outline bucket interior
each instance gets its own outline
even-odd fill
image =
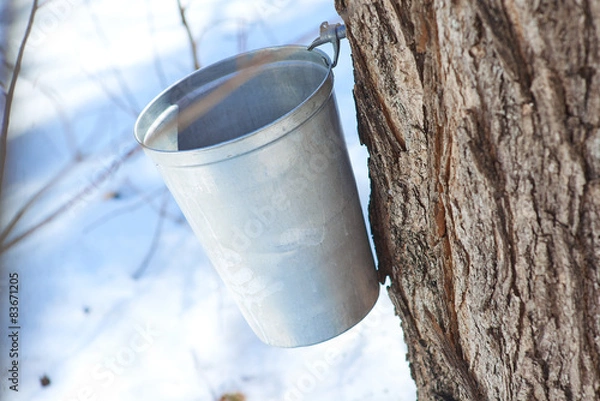
[[[162,103],[155,114],[159,114],[150,125],[143,140],[144,145],[155,150],[170,151],[199,149],[221,144],[248,135],[269,125],[291,113],[300,105],[307,101],[314,92],[318,90],[328,76],[329,68],[325,63],[318,63],[309,60],[285,59],[247,68],[234,68],[219,75],[218,64],[208,68],[212,77],[201,79],[199,84],[183,81],[171,88],[168,104]],[[202,75],[203,69],[195,73]]]

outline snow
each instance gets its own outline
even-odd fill
[[[179,18],[176,0],[152,0],[52,0],[41,2],[19,82],[10,126],[8,169],[4,184],[0,225],[3,231],[22,206],[52,179],[54,184],[37,197],[7,238],[12,241],[45,219],[52,219],[3,253],[0,274],[0,400],[217,400],[226,393],[243,393],[248,401],[303,400],[415,400],[415,389],[405,360],[406,350],[398,320],[384,288],[373,311],[357,326],[332,340],[309,347],[290,349],[273,348],[260,342],[250,330],[151,163],[136,147],[131,128],[140,110],[163,89],[192,70],[189,43]],[[199,59],[203,66],[246,50],[290,43],[310,43],[317,35],[321,21],[339,22],[331,0],[261,0],[245,1],[183,0],[191,30],[198,41]],[[367,152],[358,142],[352,94],[353,80],[349,46],[343,41],[335,74],[337,99],[365,215],[369,189],[366,165]],[[19,393],[9,390],[9,359],[8,273],[19,274]],[[8,38],[9,60],[14,60],[30,6],[28,0],[15,1],[13,24]],[[41,377],[48,377],[50,384],[42,387]]]

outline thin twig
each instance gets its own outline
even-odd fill
[[[201,64],[200,63],[197,51],[197,45],[192,33],[186,17],[186,11],[184,6],[182,5],[181,0],[177,0],[177,3],[181,20],[182,23],[186,31],[188,38],[189,43],[191,50],[194,70],[198,70]]]
[[[274,44],[272,45],[279,43],[279,41],[277,37],[274,33],[272,29],[269,25],[263,18],[259,18],[257,22],[259,26],[263,31],[263,32],[267,38],[268,42]]]
[[[9,54],[9,47],[7,38],[10,38],[11,28],[11,23],[0,24],[0,37],[4,38],[4,40],[0,42],[0,95],[5,97],[8,83],[8,71],[14,70],[8,65],[7,58]],[[13,8],[10,2],[5,1],[5,2],[0,3],[0,15],[3,16],[3,20],[7,21],[13,17]],[[0,108],[4,108],[4,104],[0,102]]]
[[[229,24],[233,21],[232,20],[231,18],[219,18],[221,19],[216,19],[211,21],[211,24],[210,24],[202,29],[198,35],[198,39],[197,43],[200,44],[202,43],[206,35],[217,29],[221,27],[225,24]]]
[[[53,88],[45,85],[38,80],[34,80],[28,77],[27,74],[21,73],[19,78],[21,81],[25,81],[29,83],[34,87],[38,89],[40,93],[46,97],[53,105],[58,114],[58,117],[62,124],[66,139],[67,144],[69,147],[74,159],[79,160],[82,155],[76,144],[75,135],[71,126],[67,115],[60,101],[60,97]],[[5,66],[9,70],[14,70],[14,65],[7,61],[3,61]],[[39,5],[38,9],[42,9],[42,5]],[[0,88],[3,88],[2,83],[0,83]]]
[[[172,125],[177,121],[177,125],[180,133],[186,129],[200,117],[204,115],[213,108],[220,103],[243,84],[253,78],[261,72],[260,67],[273,61],[273,57],[268,53],[260,54],[247,60],[240,60],[238,64],[238,73],[228,79],[207,95],[198,99],[180,113],[177,119],[165,125],[164,131],[173,129]]]
[[[65,173],[69,171],[77,162],[72,161],[61,169],[41,188],[26,201],[17,212],[6,227],[0,234],[0,245],[6,239],[23,216],[40,197],[51,188],[58,183],[61,179],[65,177]]]
[[[238,62],[238,73],[225,81],[212,91],[205,96],[198,99],[180,112],[177,119],[167,122],[161,128],[159,134],[163,132],[169,132],[176,130],[183,132],[202,116],[207,113],[245,83],[253,78],[261,72],[261,66],[266,65],[274,59],[270,53],[266,53],[257,55],[247,60],[243,59]],[[289,50],[291,53],[295,50]]]
[[[86,149],[86,153],[84,153],[84,157],[94,154],[94,149],[98,149],[97,145],[102,145],[99,140],[99,133],[104,133],[100,136],[104,137],[106,132],[114,132],[115,134],[113,140],[121,138],[125,135],[129,136],[131,133],[131,127],[129,126],[121,130],[121,132],[117,132],[112,126],[115,122],[115,118],[112,118],[112,113],[115,113],[114,109],[107,105],[106,108],[109,112],[102,111],[98,111],[95,116],[94,127],[89,129],[86,137],[80,140],[80,149]],[[117,145],[112,147],[120,149],[122,145]],[[107,117],[106,113],[110,114]]]
[[[165,193],[167,188],[161,187],[147,194],[141,194],[138,199],[131,203],[127,205],[113,210],[107,213],[94,221],[84,228],[83,233],[86,234],[94,230],[100,226],[106,223],[112,219],[136,209],[143,204],[151,204],[155,197],[157,197]]]
[[[62,215],[71,209],[75,205],[88,195],[103,182],[107,179],[128,159],[138,152],[142,148],[137,145],[131,147],[124,155],[115,160],[99,175],[88,185],[63,204],[46,217],[6,243],[0,243],[0,254],[17,244],[29,236],[37,230],[53,221],[58,217]]]
[[[139,114],[140,109],[137,104],[135,97],[126,82],[120,69],[116,68],[112,62],[109,70],[117,81],[124,97],[126,101],[129,105],[129,109],[133,111],[135,115]],[[92,19],[98,38],[102,40],[109,51],[111,44],[102,27],[102,25],[96,13],[92,9],[90,2],[89,1],[85,2],[88,7],[90,18]]]
[[[247,49],[248,32],[247,23],[245,19],[241,18],[238,21],[237,43],[238,47],[238,53],[242,53],[246,51]]]
[[[146,255],[144,259],[136,271],[133,273],[132,278],[136,280],[140,279],[147,269],[158,247],[160,239],[161,238],[166,214],[166,208],[168,204],[169,197],[166,189],[163,194],[163,199],[160,212],[159,213],[157,223],[151,243]]]
[[[198,357],[196,353],[192,348],[190,351],[192,355],[192,358],[194,363],[194,367],[198,373],[198,376],[199,374],[201,380],[205,382],[212,398],[212,400],[217,401],[219,398],[215,390],[211,384],[209,379],[204,373],[200,365],[200,363]]]
[[[38,8],[41,9],[43,7],[44,7],[53,1],[54,0],[46,0],[40,3]]]
[[[159,213],[161,205],[156,206],[152,199],[150,198],[148,194],[143,191],[132,182],[128,179],[127,181],[128,185],[137,195],[147,199],[149,205],[155,212]],[[169,212],[165,212],[166,216],[170,218],[174,223],[180,223],[184,221],[184,216],[180,213],[177,214]],[[165,187],[161,187],[156,190],[157,192],[163,190],[169,190]]]
[[[10,122],[10,118],[14,97],[15,90],[21,69],[23,59],[27,42],[31,32],[38,6],[38,0],[34,0],[22,41],[19,48],[10,84],[6,97],[2,122],[0,133],[0,198],[1,196],[4,180],[7,152],[7,146],[8,130]]]
[[[106,84],[100,77],[95,75],[92,73],[87,71],[82,67],[81,67],[84,74],[89,78],[97,83],[98,83],[99,87],[116,106],[132,116],[137,118],[139,111],[136,107],[121,100],[118,95],[112,92],[110,88]]]
[[[150,0],[146,0],[147,20],[148,26],[150,31],[153,55],[153,62],[155,70],[162,88],[167,87],[168,83],[160,58],[155,39],[156,35],[156,31],[154,21],[154,17],[151,10],[150,4]]]
[[[35,82],[34,86],[38,88],[43,95],[53,104],[63,127],[63,131],[65,134],[67,146],[68,146],[74,160],[82,160],[82,155],[81,150],[78,148],[77,143],[76,136],[69,122],[68,116],[67,116],[58,96],[53,90],[45,86]]]

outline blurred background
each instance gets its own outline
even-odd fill
[[[264,401],[287,400],[415,400],[415,390],[408,368],[401,328],[384,288],[375,308],[364,321],[334,340],[306,348],[282,349],[265,346],[251,332],[150,161],[146,158],[132,136],[137,114],[163,89],[196,69],[241,52],[274,45],[308,44],[318,36],[321,21],[340,22],[331,0],[252,0],[240,1],[192,0],[13,0],[0,1],[0,79],[3,116],[2,137],[7,143],[2,172],[0,220],[0,400],[187,400]],[[353,82],[350,49],[343,40],[336,76],[335,91],[365,215],[368,201],[367,151],[358,141],[352,92]],[[11,272],[19,276],[19,392],[11,391],[8,286]],[[321,48],[331,55],[331,45]]]

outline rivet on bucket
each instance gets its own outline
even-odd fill
[[[243,54],[197,71],[169,88],[150,103],[138,118],[134,135],[157,166],[164,180],[223,280],[234,296],[246,320],[261,340],[275,346],[292,347],[314,344],[336,336],[359,322],[369,311],[377,299],[379,288],[366,229],[335,103],[331,63],[324,53],[299,46],[282,46]]]

